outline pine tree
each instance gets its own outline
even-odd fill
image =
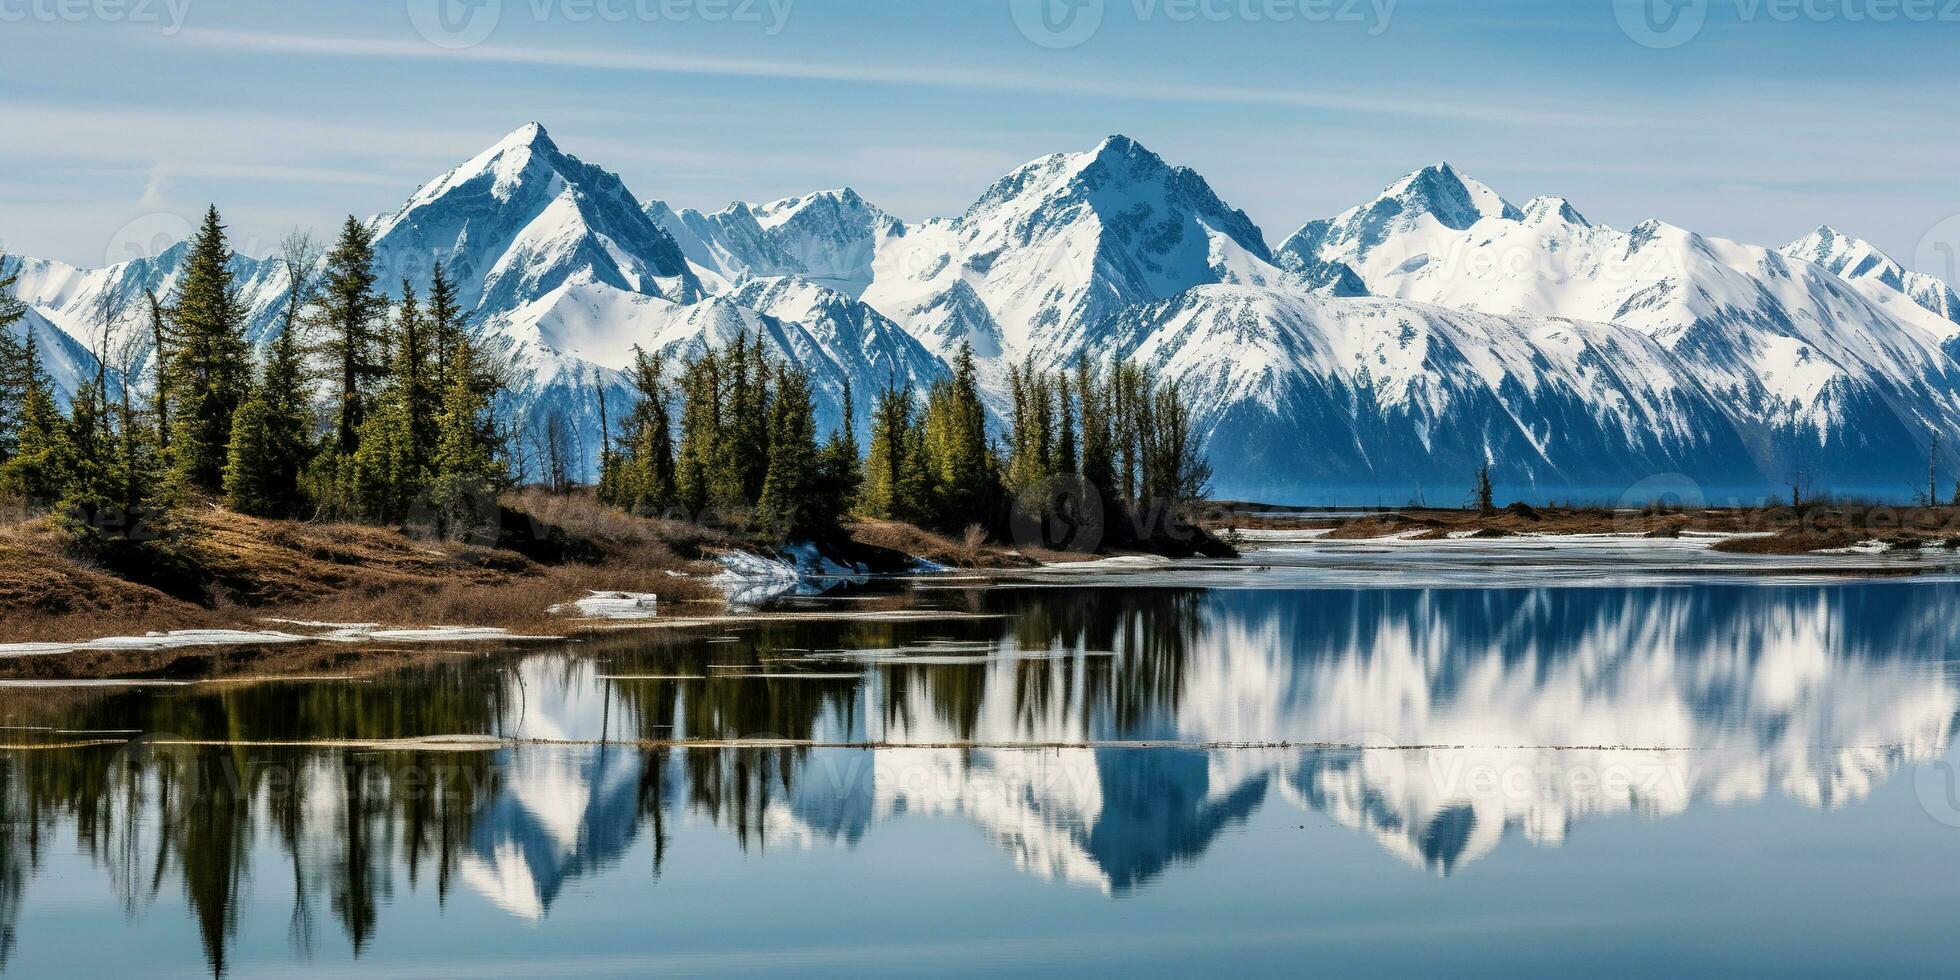
[[[1075,384],[1081,431],[1080,470],[1085,482],[1107,496],[1115,491],[1115,463],[1108,411],[1108,392],[1102,376],[1087,358],[1078,358]]]
[[[465,317],[457,299],[455,284],[447,277],[443,265],[438,262],[434,268],[431,279],[428,311],[431,340],[434,350],[434,384],[439,396],[445,398],[452,382],[452,364],[464,343]]]
[[[432,468],[436,437],[436,418],[440,410],[441,391],[437,386],[432,347],[433,328],[423,312],[411,283],[404,278],[393,338],[389,383],[399,391],[407,420],[410,454],[416,469],[425,470]]]
[[[257,386],[235,414],[225,478],[226,505],[236,511],[257,516],[287,516],[287,502],[276,474],[279,462],[272,449],[270,411],[264,386]]]
[[[352,503],[353,515],[375,522],[394,523],[404,520],[422,484],[422,475],[413,458],[413,436],[405,396],[401,389],[390,387],[368,410],[359,429],[356,449],[343,469],[347,483],[343,489],[345,499]]]
[[[507,482],[507,466],[498,458],[499,433],[492,411],[497,391],[497,379],[468,340],[457,334],[447,352],[449,381],[439,418],[435,468],[430,480],[429,497],[440,535],[455,539],[472,538],[487,532],[496,520],[498,496]]]
[[[913,395],[910,387],[887,386],[874,405],[871,428],[871,436],[861,508],[870,516],[894,520],[909,520],[917,517],[918,501],[908,499],[907,488],[917,483],[908,472],[916,467],[908,455]]]
[[[615,474],[609,483],[609,503],[643,516],[653,516],[664,512],[673,505],[675,493],[675,466],[668,394],[663,379],[661,358],[636,348],[631,377],[638,398],[626,421],[622,436],[623,450],[613,453]]]
[[[150,414],[137,407],[126,369],[121,376],[116,399],[109,398],[105,369],[75,394],[61,440],[65,463],[57,509],[62,525],[76,541],[99,557],[116,563],[143,558],[142,570],[149,574],[160,570],[157,562],[168,554],[154,548],[172,533],[171,506],[177,481],[166,478],[165,465]]]
[[[805,373],[784,367],[775,372],[774,398],[770,413],[769,453],[767,470],[757,503],[757,529],[778,540],[820,537],[835,529],[838,510],[836,500],[819,500],[818,489],[823,475],[816,440],[814,414],[809,379]]]
[[[327,266],[310,324],[323,336],[320,351],[330,363],[335,407],[333,450],[342,456],[351,456],[358,446],[360,429],[366,416],[376,382],[384,376],[382,330],[388,303],[375,289],[372,234],[352,216],[347,217],[339,240],[327,256]]]
[[[167,453],[169,447],[170,425],[167,391],[170,352],[168,315],[162,301],[154,289],[146,290],[147,308],[151,338],[151,356],[156,432],[160,448]]]
[[[30,331],[20,345],[18,360],[8,366],[9,385],[20,391],[18,420],[13,429],[11,454],[0,466],[0,499],[12,499],[36,505],[49,505],[59,498],[67,484],[70,458],[66,426],[56,403],[52,382],[41,365],[35,337]]]
[[[12,293],[18,275],[6,272],[6,256],[0,253],[0,466],[4,466],[17,450],[29,375],[33,366],[25,344],[15,339],[13,331],[26,314],[25,306]]]
[[[230,267],[231,252],[217,210],[212,206],[191,243],[185,269],[169,311],[171,319],[163,396],[175,429],[170,438],[172,475],[187,488],[209,491],[221,490],[234,414],[250,383],[248,348],[244,336],[244,311],[238,300]]]
[[[834,522],[841,522],[842,515],[855,511],[858,506],[858,497],[863,480],[862,466],[855,426],[856,417],[854,391],[847,377],[841,392],[841,421],[822,450],[819,463],[820,475],[813,492],[835,510]]]
[[[680,438],[676,462],[676,494],[678,504],[691,515],[698,517],[706,511],[715,492],[716,475],[722,470],[720,358],[712,348],[684,365],[681,383],[682,413]]]

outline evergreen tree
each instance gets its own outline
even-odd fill
[[[442,265],[439,261],[434,268],[431,279],[428,312],[431,340],[434,350],[434,384],[439,396],[446,399],[452,380],[452,364],[464,342],[465,316],[457,300],[455,284],[448,278]]]
[[[17,275],[6,271],[6,255],[0,253],[0,466],[4,466],[17,450],[29,376],[33,369],[26,345],[14,337],[15,325],[26,316],[25,306],[12,294]]]
[[[240,512],[257,516],[288,516],[276,473],[278,461],[272,449],[270,411],[264,385],[256,387],[235,414],[225,478],[225,497],[227,506]]]
[[[613,454],[615,472],[608,484],[606,502],[646,517],[663,513],[674,504],[676,475],[668,393],[662,378],[662,358],[636,348],[631,377],[638,399],[628,417],[622,435],[623,449]]]
[[[814,491],[820,499],[828,502],[836,512],[835,521],[841,521],[841,516],[857,510],[858,496],[863,479],[859,447],[855,429],[855,399],[851,382],[846,378],[843,384],[841,422],[824,447],[819,464],[820,476]]]
[[[322,335],[320,352],[330,364],[335,408],[333,450],[343,457],[351,456],[356,450],[375,384],[385,375],[382,332],[388,301],[375,290],[372,234],[351,215],[346,220],[338,242],[327,255],[327,265],[310,325]]]
[[[67,485],[70,455],[67,438],[67,427],[56,404],[52,382],[41,365],[35,337],[30,331],[19,346],[18,359],[7,366],[10,387],[20,391],[17,421],[13,426],[10,455],[0,466],[0,499],[18,500],[31,504],[48,505],[58,499]]]
[[[441,391],[437,386],[433,361],[433,328],[423,312],[412,284],[404,279],[393,339],[389,383],[399,392],[407,422],[410,454],[416,469],[427,470],[432,468],[436,437],[436,418],[440,410]]]
[[[151,358],[157,440],[161,449],[167,453],[169,447],[170,425],[167,392],[169,374],[169,331],[168,316],[164,304],[154,289],[146,290],[146,297],[151,337]]]
[[[231,252],[217,210],[211,207],[191,243],[184,272],[171,305],[163,399],[174,426],[170,441],[172,475],[185,487],[209,491],[221,490],[234,414],[250,384],[248,349],[244,335],[244,311],[238,300],[230,267]]]
[[[918,518],[919,501],[908,498],[908,490],[917,486],[909,471],[917,467],[909,455],[913,395],[910,387],[887,386],[880,394],[873,408],[869,454],[865,469],[865,483],[860,501],[862,509],[870,516],[895,520],[909,520]]]
[[[986,410],[980,396],[976,369],[969,345],[963,343],[956,358],[951,379],[936,383],[927,403],[927,465],[933,490],[932,520],[944,529],[957,530],[975,522],[990,523],[995,517],[1002,494],[999,475],[986,436]]]
[[[809,378],[804,372],[784,367],[775,372],[774,398],[770,413],[769,453],[767,470],[757,505],[757,528],[777,540],[822,537],[835,530],[838,513],[837,501],[819,499],[823,473],[817,443]]]
[[[1080,452],[1080,471],[1085,481],[1108,498],[1115,491],[1115,461],[1108,409],[1108,392],[1102,376],[1086,357],[1078,358],[1075,383],[1081,433]]]
[[[375,522],[394,523],[404,520],[422,484],[422,471],[417,468],[414,458],[413,435],[405,397],[401,388],[390,387],[368,410],[359,429],[356,449],[343,468],[343,499],[351,504],[353,515]]]
[[[439,419],[434,471],[430,478],[429,497],[440,535],[458,539],[475,537],[486,532],[498,515],[497,500],[507,481],[508,468],[498,455],[500,440],[492,409],[498,390],[498,378],[470,342],[459,333],[452,336],[447,355],[449,381]]]
[[[682,412],[680,437],[676,463],[676,494],[678,505],[697,518],[705,512],[715,493],[716,475],[722,471],[720,358],[712,348],[684,365],[681,383]]]

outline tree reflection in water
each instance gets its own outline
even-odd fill
[[[926,621],[762,622],[732,625],[720,636],[658,631],[616,635],[550,652],[488,654],[404,670],[370,683],[284,683],[131,690],[15,712],[7,724],[82,732],[140,728],[136,743],[0,752],[0,967],[16,950],[19,917],[50,847],[68,839],[103,873],[128,917],[180,892],[214,973],[224,973],[247,898],[290,902],[290,943],[303,958],[316,950],[326,920],[358,954],[399,894],[429,891],[443,904],[461,884],[518,917],[542,918],[568,883],[612,870],[643,838],[658,878],[680,816],[709,820],[754,856],[773,844],[849,846],[904,813],[970,820],[1027,872],[1119,892],[1146,885],[1276,798],[1363,831],[1412,864],[1445,875],[1491,850],[1508,831],[1548,845],[1587,815],[1678,813],[1700,797],[1735,802],[1780,793],[1819,807],[1856,802],[1902,766],[1938,758],[1951,745],[1960,695],[1944,664],[1960,640],[1953,585],[1634,589],[1209,591],[1186,589],[1005,590],[950,594],[955,606],[1006,618]],[[463,751],[244,746],[243,742],[401,739],[440,734],[482,734],[591,743]],[[1134,740],[1297,743],[1299,748],[1116,747]],[[642,746],[644,740],[782,739],[760,748]],[[1353,744],[1453,745],[1450,749],[1366,751]],[[823,676],[760,681],[755,673]]]

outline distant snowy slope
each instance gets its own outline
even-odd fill
[[[1296,290],[1213,284],[1195,288],[1172,300],[1134,309],[1106,324],[1104,355],[1135,358],[1181,386],[1198,412],[1222,494],[1261,499],[1307,499],[1315,494],[1458,489],[1487,460],[1511,492],[1537,496],[1569,492],[1610,493],[1660,472],[1687,472],[1728,485],[1747,484],[1756,474],[1725,406],[1666,348],[1639,332],[1602,324],[1538,317],[1501,317],[1392,300],[1333,298]]]

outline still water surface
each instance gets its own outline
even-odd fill
[[[455,657],[374,678],[88,689],[9,699],[0,779],[0,964],[10,975],[113,974],[635,975],[652,971],[813,974],[1038,972],[1713,973],[1946,972],[1960,956],[1960,803],[1951,780],[1960,696],[1960,585],[1947,576],[1854,580],[1628,571],[1651,557],[1513,569],[1433,561],[1403,568],[1374,552],[1301,546],[1225,569],[1039,579],[998,586],[941,580],[894,595],[860,592],[799,602],[838,618],[628,632],[571,644]],[[500,745],[383,742],[434,736],[495,736]]]

